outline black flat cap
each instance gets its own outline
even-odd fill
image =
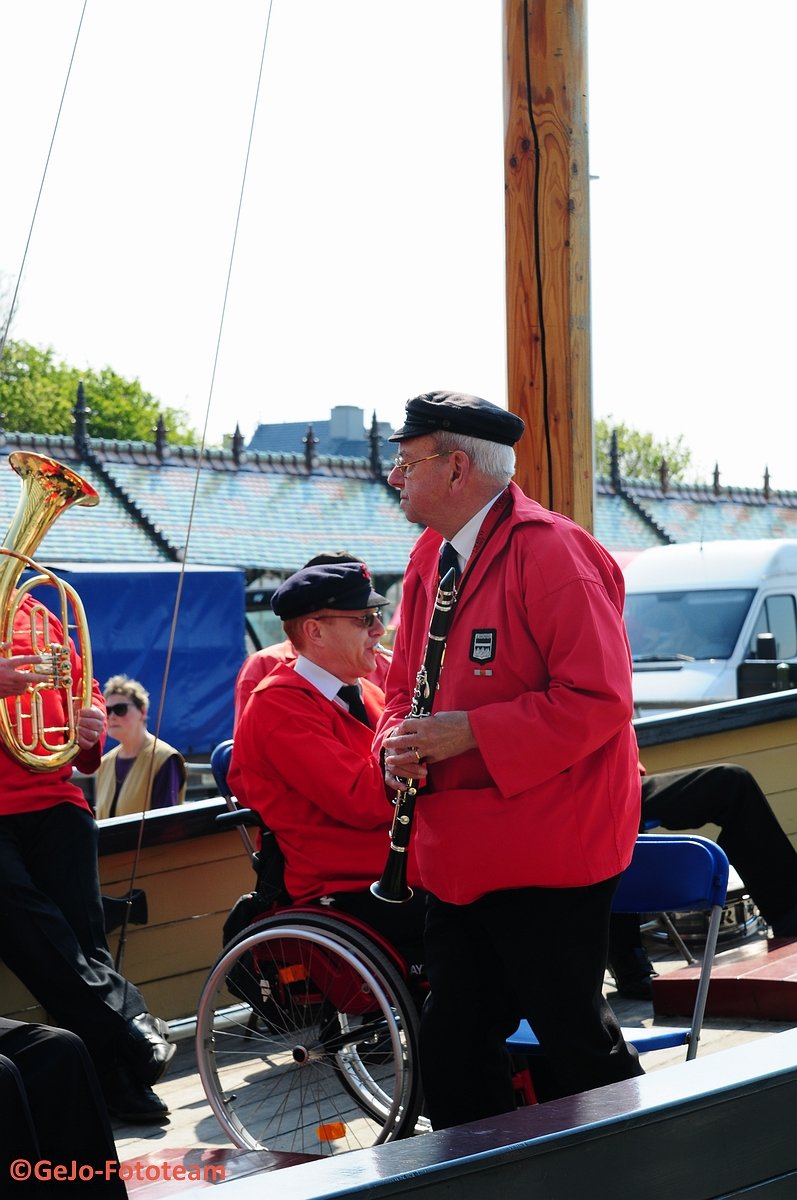
[[[394,442],[421,436],[438,431],[444,431],[507,445],[514,445],[524,433],[525,425],[520,417],[476,396],[452,392],[439,391],[420,395],[407,401],[404,425],[387,440]]]
[[[387,604],[387,598],[375,592],[372,588],[370,573],[364,563],[345,563],[327,564],[304,568],[288,578],[275,591],[271,600],[272,611],[283,621],[327,608],[351,611],[381,606]]]

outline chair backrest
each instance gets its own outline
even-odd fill
[[[211,753],[210,763],[215,782],[221,796],[228,799],[231,795],[227,779],[227,775],[230,763],[233,745],[232,738],[219,743]]]
[[[228,774],[234,742],[231,738],[218,744],[211,753],[210,764],[214,779],[221,795],[226,801],[228,812],[216,816],[216,823],[222,827],[236,826],[258,879],[257,892],[269,902],[291,903],[284,887],[284,858],[276,837],[261,816],[252,809],[242,807],[232,793],[228,781]],[[259,849],[255,844],[246,826],[256,827],[259,832]]]
[[[729,864],[724,852],[716,843],[697,835],[671,834],[639,834],[631,863],[621,876],[613,901],[613,909],[617,912],[635,912],[691,911],[724,906],[728,884]]]
[[[216,817],[216,823],[222,827],[233,825],[237,827],[244,847],[256,872],[259,870],[259,855],[258,850],[245,825],[259,826],[265,832],[263,824],[252,810],[241,808],[230,789],[227,779],[233,747],[233,739],[228,739],[219,743],[211,753],[210,763],[215,782],[226,803],[228,812]]]

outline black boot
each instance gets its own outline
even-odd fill
[[[169,1107],[152,1089],[135,1078],[125,1064],[118,1062],[115,1066],[104,1071],[100,1076],[100,1084],[108,1111],[111,1116],[131,1124],[146,1123],[168,1123]]]
[[[614,979],[618,994],[624,998],[642,1000],[652,1000],[652,988],[651,979],[657,975],[644,948],[640,947],[630,947],[620,952],[614,952],[607,967]]]

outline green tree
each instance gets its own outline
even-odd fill
[[[139,381],[125,379],[107,366],[98,372],[91,370],[82,371],[56,360],[54,349],[37,347],[25,342],[8,340],[0,364],[0,411],[4,428],[9,431],[45,434],[70,434],[73,428],[72,413],[76,400],[78,385],[82,380],[89,410],[88,429],[91,437],[152,442],[158,419],[162,416],[171,443],[192,444],[199,440],[184,411],[161,406],[155,398],[143,389]]]
[[[662,461],[666,462],[670,482],[683,482],[691,462],[691,452],[683,443],[683,436],[679,435],[675,441],[657,439],[650,433],[644,433],[612,420],[611,416],[596,419],[594,426],[596,469],[599,476],[611,478],[611,453],[612,435],[616,433],[620,475],[623,479],[647,482],[659,482]]]

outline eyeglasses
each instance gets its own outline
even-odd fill
[[[394,459],[393,464],[394,468],[400,470],[405,479],[411,468],[420,463],[440,457],[444,457],[449,455],[453,452],[449,451],[447,452],[440,452],[414,460],[408,462],[404,462],[399,458]]]
[[[377,610],[356,616],[345,614],[321,614],[315,619],[343,619],[355,622],[367,629],[371,629],[376,621],[382,622],[382,608]]]
[[[132,702],[121,702],[107,707],[107,714],[119,717],[125,716],[129,708],[133,707]]]

